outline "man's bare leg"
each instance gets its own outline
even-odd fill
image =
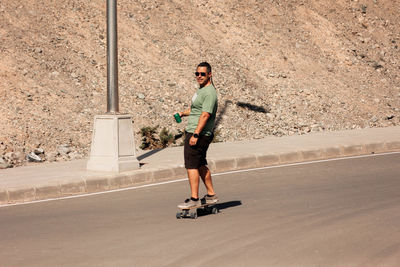
[[[205,185],[207,190],[207,194],[211,196],[216,194],[215,193],[213,186],[211,175],[211,173],[207,166],[201,166],[199,169],[199,173],[201,177],[201,178]]]
[[[197,169],[187,169],[188,176],[191,190],[191,197],[194,198],[199,198],[199,170]]]

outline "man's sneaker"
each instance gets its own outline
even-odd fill
[[[209,196],[210,195],[206,195],[201,199],[201,203],[204,204],[213,204],[218,202],[218,198],[217,195]]]
[[[183,209],[188,209],[194,207],[199,206],[201,205],[200,200],[195,201],[195,200],[190,199],[186,199],[184,202],[184,203],[179,204],[178,207],[178,208]]]

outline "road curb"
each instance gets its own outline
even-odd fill
[[[0,204],[2,205],[71,196],[84,194],[101,192],[146,184],[183,178],[187,177],[186,170],[183,166],[168,167],[153,169],[145,169],[117,174],[87,174],[74,181],[59,181],[55,184],[49,184],[4,190],[0,191]],[[305,149],[273,154],[269,153],[249,154],[238,157],[231,157],[216,159],[211,158],[208,160],[210,170],[214,173],[233,171],[243,169],[265,167],[286,164],[353,156],[357,156],[400,151],[400,141],[362,143],[348,145],[336,146],[330,146],[322,148],[309,148]]]
[[[32,201],[36,200],[36,192],[35,188],[29,187],[25,188],[21,188],[9,189],[7,190],[8,202],[9,203],[25,202]]]
[[[400,148],[400,141],[393,141],[391,142],[385,143],[385,146],[388,151],[398,151]]]
[[[5,190],[1,190],[0,193],[0,203],[7,203],[9,198],[8,196],[8,192]]]

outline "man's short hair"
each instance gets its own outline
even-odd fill
[[[197,68],[200,67],[205,67],[207,68],[207,72],[209,73],[213,71],[212,70],[211,65],[207,62],[201,62],[197,67]]]

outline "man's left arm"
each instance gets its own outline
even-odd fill
[[[210,113],[206,112],[203,111],[200,116],[198,124],[194,132],[196,134],[200,134],[203,129],[205,126],[207,122],[211,115]],[[193,146],[196,145],[198,138],[195,138],[193,135],[189,141],[189,144]]]

